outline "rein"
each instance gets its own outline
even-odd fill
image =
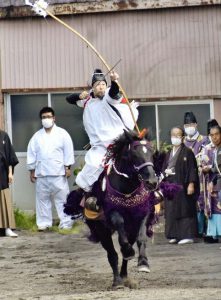
[[[138,171],[144,167],[147,166],[154,166],[152,162],[147,162],[142,164],[139,166],[135,166],[134,164],[134,168],[137,172]],[[124,177],[129,179],[130,178],[128,174],[120,172],[121,171],[118,171],[115,165],[115,163],[112,164],[112,165],[115,172],[117,174]],[[160,181],[158,180],[156,187],[155,186],[152,190],[151,187],[147,185],[149,192],[154,192],[158,190],[159,188]],[[143,184],[141,183],[145,181],[143,180],[141,175],[138,172],[138,177],[141,184]],[[107,176],[108,178],[108,173]]]
[[[116,174],[121,175],[119,176],[124,176],[125,178],[129,178],[129,177],[126,173],[122,173],[118,171],[115,165],[115,163],[113,163],[113,168]]]
[[[118,166],[116,166],[116,160],[113,154],[113,150],[114,144],[112,144],[108,147],[106,157],[104,161],[104,165],[109,166],[107,169],[107,176],[109,175],[111,167],[112,167],[114,172],[118,175],[128,179],[131,178],[131,174],[136,174],[137,177],[140,182],[144,182],[150,192],[158,190],[159,182],[156,187],[154,187],[150,185],[148,186],[147,182],[145,181],[139,171],[146,167],[151,166],[149,167],[154,167],[154,165],[152,161],[148,161],[144,162],[137,166],[135,162],[133,163],[131,155],[131,151],[135,151],[137,150],[137,146],[141,146],[143,150],[140,150],[145,153],[149,151],[152,151],[152,147],[150,143],[148,141],[144,140],[136,140],[134,141],[128,145],[128,154],[123,153],[123,156],[121,156],[121,159],[128,159],[128,164],[130,161],[131,169],[129,172],[125,170],[125,172],[122,172],[118,170]]]

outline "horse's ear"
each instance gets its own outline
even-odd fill
[[[128,141],[129,143],[133,141],[133,138],[131,132],[128,130],[124,129],[124,133],[125,137]]]

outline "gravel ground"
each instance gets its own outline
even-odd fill
[[[129,276],[137,282],[137,289],[124,288],[123,290],[111,291],[112,275],[106,258],[106,254],[99,244],[93,244],[88,241],[83,230],[81,234],[62,235],[56,232],[32,233],[25,231],[18,232],[19,238],[0,237],[0,299],[10,299],[72,300],[104,300],[122,300],[127,299],[140,300],[144,299],[151,300],[192,299],[196,300],[221,299],[221,255],[220,244],[205,244],[200,240],[192,245],[169,245],[162,233],[156,233],[153,241],[149,239],[148,254],[151,269],[151,273],[137,273],[137,257],[129,262]],[[118,248],[116,236],[114,238],[117,249]]]

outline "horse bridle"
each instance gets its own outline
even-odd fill
[[[136,147],[137,146],[142,146],[147,148],[147,150],[151,150],[151,146],[149,142],[145,141],[141,141],[143,140],[139,141],[135,141],[131,144],[129,145],[129,149],[132,148]],[[141,169],[147,166],[151,166],[154,167],[154,164],[151,162],[146,162],[138,166],[134,165],[133,166],[135,170],[139,172]]]
[[[146,162],[138,166],[134,165],[133,166],[136,171],[139,171],[143,168],[147,166],[151,166],[154,167],[154,164],[151,162]]]
[[[134,170],[138,173],[138,177],[140,181],[144,181],[141,174],[139,172],[141,169],[147,166],[147,167],[149,166],[154,167],[154,166],[153,162],[149,162],[151,161],[140,164],[142,165],[137,166],[133,164]],[[149,150],[151,149],[151,144],[146,141],[136,141],[131,144],[129,146],[129,150],[134,147],[143,145],[144,146]],[[126,178],[129,178],[128,174],[123,173],[117,170],[117,168],[115,164],[115,162],[113,162],[112,165],[115,172],[117,174]],[[158,189],[159,183],[160,182],[158,182],[155,188],[152,189],[151,190],[149,186],[148,189],[152,192],[156,191]]]

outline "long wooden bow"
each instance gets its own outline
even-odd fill
[[[109,73],[111,71],[111,67],[110,67],[102,56],[94,46],[83,36],[76,30],[60,19],[50,12],[47,8],[47,3],[43,0],[38,0],[40,1],[36,1],[34,5],[35,6],[39,7],[42,11],[46,13],[50,16],[55,20],[64,26],[75,34],[82,40],[92,49],[102,62],[105,67],[106,67]],[[134,115],[129,101],[127,96],[124,90],[119,82],[118,83],[119,87],[125,99],[128,106],[137,131],[140,136],[141,134]],[[27,3],[30,2],[26,0],[26,4],[31,5]],[[41,13],[41,15],[45,16],[46,15]],[[36,9],[34,9],[37,13]]]

